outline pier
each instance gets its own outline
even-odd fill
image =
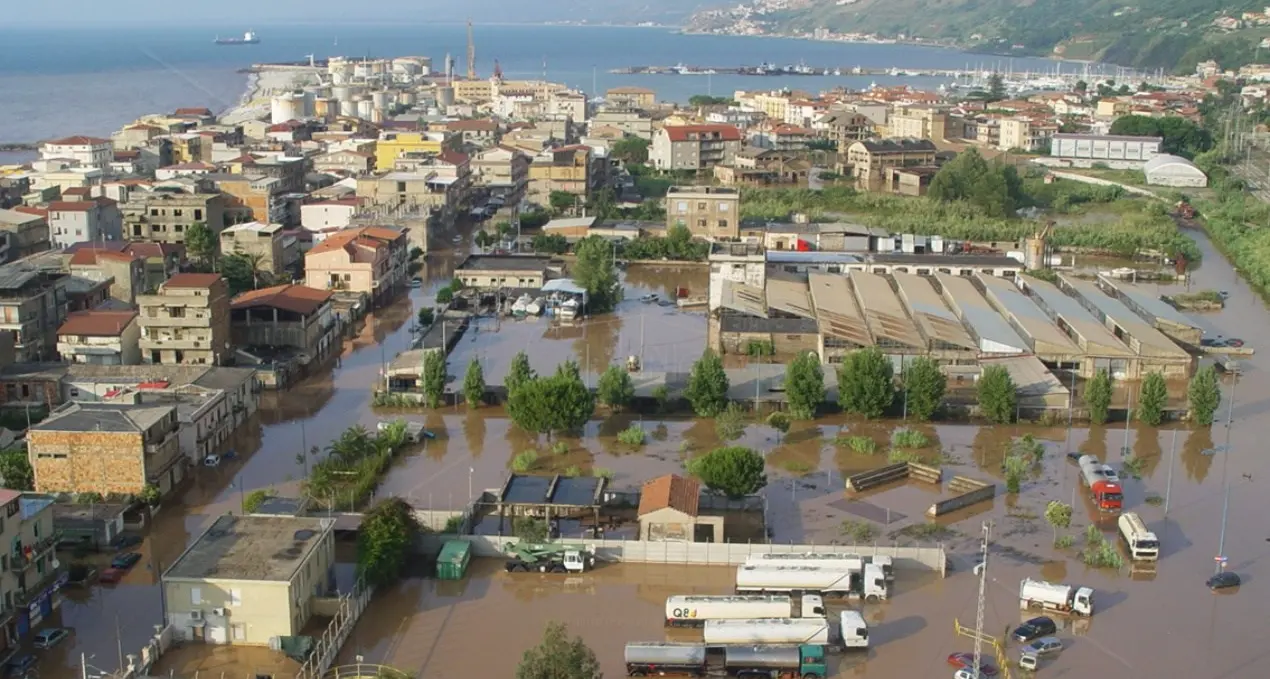
[[[812,66],[803,64],[782,66],[767,64],[752,66],[717,67],[711,66],[688,66],[680,64],[673,66],[644,65],[612,69],[610,73],[628,75],[671,75],[698,76],[721,75],[764,76],[858,76],[925,77],[956,79],[985,79],[996,73],[1006,80],[1022,80],[1041,77],[1076,80],[1083,76],[1078,72],[1064,73],[1029,71],[1004,71],[989,69],[932,69],[928,68]]]

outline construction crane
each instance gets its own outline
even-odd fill
[[[469,20],[467,23],[467,80],[476,80],[476,56],[472,22]]]

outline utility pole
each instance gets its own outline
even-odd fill
[[[467,80],[476,80],[476,70],[475,66],[476,60],[475,44],[474,42],[472,22],[468,19],[467,26]]]
[[[982,645],[985,610],[986,571],[988,560],[988,548],[992,525],[988,520],[982,524],[983,537],[981,547],[981,563],[979,567],[979,587],[976,618],[976,631],[973,658],[973,675],[976,679],[980,679],[980,669],[982,665]]]

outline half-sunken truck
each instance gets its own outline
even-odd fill
[[[1020,608],[1038,608],[1063,613],[1070,613],[1083,616],[1091,616],[1093,612],[1093,590],[1089,588],[1028,579],[1024,579],[1020,585]]]
[[[667,598],[665,609],[665,625],[673,627],[702,627],[708,619],[800,618],[825,617],[825,610],[822,597],[815,595],[804,595],[797,600],[787,595],[725,595],[717,596],[706,595],[702,596],[672,596]]]
[[[751,679],[823,679],[827,674],[823,647],[815,645],[787,646],[709,646],[705,644],[637,642],[627,644],[624,653],[627,674],[634,677],[651,676],[727,676]]]

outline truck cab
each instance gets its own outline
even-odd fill
[[[874,563],[864,565],[861,587],[861,594],[865,601],[874,603],[888,598],[888,584],[882,567]]]
[[[1092,588],[1086,587],[1079,587],[1073,598],[1072,609],[1078,614],[1087,616],[1092,615],[1093,609],[1093,602],[1094,592]]]
[[[857,610],[847,609],[840,612],[840,629],[843,647],[847,649],[857,648],[862,649],[868,647],[868,627],[863,615]]]
[[[799,646],[800,663],[799,672],[801,677],[823,678],[827,676],[827,667],[824,646],[805,644]]]
[[[797,617],[806,618],[825,618],[827,614],[822,596],[813,594],[805,594],[800,597],[800,609]]]

